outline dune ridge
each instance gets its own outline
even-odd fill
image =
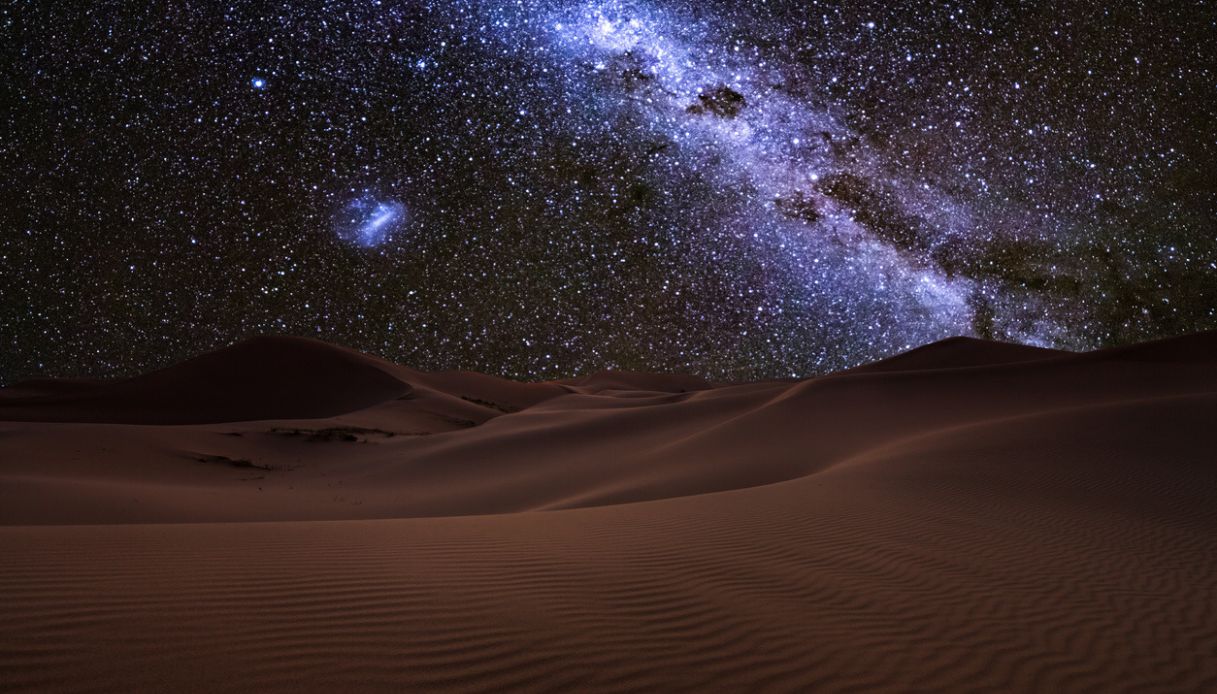
[[[255,338],[151,373],[123,380],[70,382],[59,387],[53,382],[16,384],[18,393],[34,392],[25,396],[0,398],[0,419],[11,421],[45,421],[141,424],[190,424],[280,418],[321,418],[345,413],[411,394],[411,387],[380,366],[378,359],[310,339],[270,336]]]
[[[868,366],[805,381],[713,385],[690,377],[605,374],[553,383],[518,383],[472,373],[427,374],[311,340],[269,337],[145,376],[114,383],[28,384],[0,393],[0,588],[9,600],[0,613],[0,689],[7,691],[589,690],[868,691],[1207,691],[1217,684],[1217,333],[1206,333],[1083,355],[964,339],[938,343]],[[285,398],[276,384],[305,377]],[[267,358],[278,366],[254,375]]]

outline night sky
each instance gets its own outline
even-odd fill
[[[32,376],[128,376],[263,332],[314,336],[424,369],[462,368],[522,378],[551,378],[609,368],[689,372],[729,380],[822,373],[958,334],[1082,350],[1217,327],[1217,8],[1206,2],[931,3],[764,1],[278,2],[65,3],[34,0],[1,7],[3,78],[0,88],[0,384]]]

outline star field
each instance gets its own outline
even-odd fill
[[[462,368],[516,377],[549,378],[608,368],[690,372],[721,379],[804,376],[853,365],[955,334],[1082,350],[1217,327],[1217,10],[1205,2],[1031,4],[923,3],[764,1],[462,0],[451,2],[97,3],[80,10],[59,3],[19,2],[0,9],[6,63],[0,147],[5,184],[0,191],[0,384],[37,376],[110,376],[137,373],[259,333],[290,333],[333,341],[424,369]]]

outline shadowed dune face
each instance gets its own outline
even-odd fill
[[[88,422],[142,424],[188,424],[280,418],[314,418],[338,415],[411,394],[410,386],[381,367],[380,360],[306,338],[262,337],[195,358],[163,370],[115,382],[70,383],[58,389],[53,383],[31,384],[36,394],[21,397],[0,399],[0,420]]]
[[[852,369],[851,372],[881,372],[935,369],[953,369],[1001,365],[1044,360],[1069,354],[1061,351],[1015,344],[990,342],[967,337],[956,337],[914,349],[890,358]]]
[[[11,601],[0,616],[0,687],[6,690],[153,689],[359,690],[682,689],[861,691],[1207,691],[1217,684],[1217,333],[1076,355],[967,339],[946,341],[858,369],[806,381],[711,385],[690,377],[608,374],[554,383],[517,383],[471,373],[426,374],[313,341],[277,338],[243,344],[143,377],[115,383],[27,384],[0,398],[0,482],[0,588]]]

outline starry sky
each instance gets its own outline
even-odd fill
[[[814,375],[878,358],[958,334],[1083,350],[1217,327],[1217,9],[1205,1],[1032,3],[761,0],[528,0],[92,3],[17,1],[0,6],[4,76],[0,91],[0,384],[37,376],[131,375],[263,332],[314,336],[424,369],[462,368],[521,378],[553,378],[608,368],[690,372],[725,380]]]

